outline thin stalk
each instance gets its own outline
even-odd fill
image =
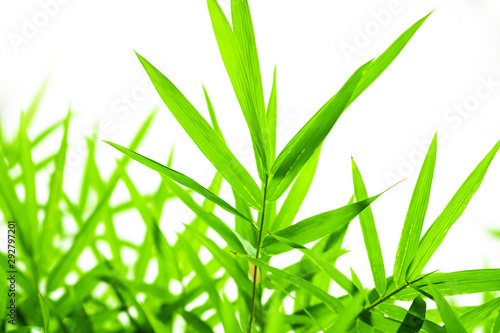
[[[269,176],[266,173],[265,180],[263,183],[263,205],[261,217],[260,221],[260,225],[257,243],[256,250],[256,254],[254,258],[259,259],[260,250],[261,244],[264,225],[266,208],[266,199],[268,180]],[[257,272],[258,268],[259,267],[255,266],[253,274],[253,284],[252,295],[251,306],[250,319],[248,333],[251,333],[251,330],[254,317],[255,302],[256,296]]]

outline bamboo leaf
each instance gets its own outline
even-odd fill
[[[483,323],[495,314],[497,314],[500,309],[500,298],[496,298],[486,303],[476,307],[461,316],[460,316],[459,320],[467,331],[473,331],[477,327]]]
[[[424,300],[418,295],[413,301],[402,323],[400,328],[398,329],[397,333],[418,333],[422,327],[425,321],[426,308],[426,304]]]
[[[365,244],[376,289],[379,295],[384,295],[386,288],[386,278],[383,258],[374,219],[372,212],[371,207],[368,207],[358,214]],[[353,180],[356,200],[357,202],[368,199],[368,195],[365,186],[358,168],[352,158],[352,166]]]
[[[445,296],[460,295],[474,293],[500,291],[500,269],[481,269],[477,270],[471,270],[448,273],[435,273],[417,282],[411,284],[428,292],[427,284],[431,283],[436,288]],[[408,300],[413,298],[418,294],[410,288],[407,288],[399,293],[398,292],[397,298],[403,300]]]
[[[185,205],[212,228],[225,240],[232,250],[247,253],[248,249],[239,238],[235,232],[226,224],[212,213],[208,212],[198,205],[186,191],[168,178],[165,178],[167,185]]]
[[[444,239],[448,231],[451,227],[458,219],[462,214],[475,193],[478,190],[491,162],[500,148],[500,140],[490,151],[469,176],[462,185],[439,216],[427,231],[420,242],[417,252],[409,268],[408,275],[412,279],[421,273],[432,256]]]
[[[429,285],[429,288],[433,297],[435,301],[442,319],[448,332],[459,333],[467,333],[467,332],[458,318],[450,305],[447,301],[441,294],[433,285]]]
[[[401,286],[406,278],[406,272],[417,251],[430,196],[431,187],[436,160],[437,142],[437,133],[433,139],[429,148],[418,178],[410,203],[402,232],[401,237],[396,256],[393,276],[396,286]]]
[[[259,267],[265,271],[272,273],[270,279],[274,279],[283,281],[287,281],[305,290],[309,293],[317,298],[321,301],[331,310],[336,313],[343,310],[344,308],[341,302],[336,298],[330,295],[313,284],[297,276],[283,271],[279,269],[273,267],[267,264],[260,260],[241,254],[237,253],[236,255],[241,258],[246,260],[252,264]]]
[[[137,54],[138,57],[163,101],[179,123],[207,158],[222,175],[242,196],[253,208],[260,209],[262,204],[262,194],[259,188],[248,172],[247,172],[215,131],[198,112],[194,107],[177,88],[172,82],[141,56]]]
[[[105,142],[107,143],[129,157],[151,169],[158,172],[163,175],[166,176],[180,184],[189,188],[215,203],[225,210],[233,214],[248,220],[248,218],[239,212],[225,201],[192,179],[185,175],[161,164],[139,154],[131,150],[116,144],[106,141]]]
[[[283,149],[278,156],[271,169],[271,177],[268,188],[268,199],[271,201],[276,200],[283,194],[293,181],[302,168],[322,143],[329,133],[345,108],[356,88],[363,74],[370,65],[370,61],[358,69],[348,80],[335,96],[326,103],[301,129]]]
[[[266,129],[266,120],[264,116],[264,104],[261,79],[251,21],[247,1],[239,0],[232,5],[233,18],[234,32],[216,0],[207,0],[208,7],[214,32],[222,59],[249,129],[251,136],[260,177],[263,181],[267,169],[269,142],[262,129]]]
[[[270,234],[274,238],[283,243],[302,252],[305,256],[312,260],[315,264],[343,289],[352,296],[356,293],[358,289],[356,287],[348,278],[318,253],[311,250],[303,246],[293,242],[285,238]],[[338,257],[345,252],[339,252]]]
[[[225,307],[221,298],[215,286],[214,280],[208,273],[205,267],[185,237],[179,237],[178,241],[182,246],[199,280],[202,284],[203,288],[209,295],[209,299],[214,306],[226,332],[241,332],[234,313],[232,314],[224,310]]]
[[[339,229],[348,224],[362,211],[386,191],[368,199],[339,208],[334,210],[319,214],[301,221],[286,228],[273,232],[274,235],[286,238],[301,245],[304,245],[325,236],[334,231]],[[266,236],[263,241],[262,249],[269,255],[274,255],[288,251],[291,248],[281,243],[271,236]]]
[[[314,177],[316,170],[321,150],[319,146],[314,154],[301,171],[290,190],[278,214],[272,224],[270,230],[279,230],[289,226],[292,224],[306,196]]]
[[[275,200],[281,196],[291,183],[317,146],[324,140],[340,116],[354,100],[376,80],[388,67],[399,54],[430,14],[418,21],[407,30],[381,55],[376,59],[365,64],[358,69],[349,79],[339,92],[328,101],[315,115],[296,135],[282,151],[273,165],[271,169],[272,178],[268,189],[270,200]]]

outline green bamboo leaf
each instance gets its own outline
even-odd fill
[[[291,225],[299,210],[307,194],[315,174],[321,150],[321,145],[306,164],[295,181],[281,207],[279,212],[271,226],[270,230],[279,230]]]
[[[265,106],[260,67],[254,31],[249,5],[247,0],[231,0],[231,15],[233,31],[241,51],[241,58],[243,63],[243,67],[247,70],[247,75],[250,86],[249,94],[256,108],[256,112],[262,127],[262,134],[268,159],[264,164],[264,166],[272,164],[269,154],[269,142],[267,124],[265,113]]]
[[[500,298],[497,298],[476,307],[461,316],[460,316],[459,320],[467,331],[473,331],[477,327],[482,324],[491,317],[496,314],[500,311]]]
[[[326,103],[315,115],[296,135],[282,151],[273,165],[271,169],[272,179],[268,189],[270,200],[275,200],[281,196],[291,183],[314,150],[326,137],[340,116],[353,101],[377,79],[393,61],[399,54],[420,27],[430,15],[430,13],[408,29],[381,55],[376,59],[367,63],[362,66],[354,73],[341,90]],[[344,101],[347,96],[348,101]]]
[[[222,59],[249,129],[251,136],[260,177],[263,181],[267,169],[269,141],[261,129],[266,129],[266,120],[264,116],[264,101],[259,67],[249,9],[246,1],[239,0],[233,4],[233,21],[234,31],[216,0],[207,0],[208,7],[214,32]]]
[[[43,140],[49,136],[59,128],[59,127],[63,126],[66,121],[66,119],[62,119],[54,123],[37,135],[32,141],[32,145],[33,149],[35,147],[42,142],[43,142]]]
[[[305,245],[347,225],[361,212],[386,191],[368,199],[355,203],[330,211],[313,216],[283,229],[273,232],[274,235],[286,238],[301,245]],[[262,248],[268,255],[273,255],[289,251],[289,247],[281,243],[271,236],[266,236],[263,241]]]
[[[166,176],[180,184],[189,188],[215,203],[225,210],[231,213],[247,220],[249,219],[234,208],[225,201],[192,179],[185,175],[139,154],[131,150],[116,144],[106,141],[105,142],[107,143],[129,157],[151,169],[158,172],[163,175]]]
[[[204,321],[202,319],[192,312],[191,312],[184,310],[180,312],[182,316],[188,325],[196,330],[196,332],[205,333],[213,333],[213,331],[211,327]]]
[[[351,295],[353,296],[358,290],[354,284],[342,273],[318,253],[307,248],[282,237],[271,234],[269,235],[283,243],[302,252],[305,256],[312,260],[315,264],[343,289]],[[346,252],[344,251],[338,253],[338,257]]]
[[[418,295],[413,301],[402,323],[400,328],[398,329],[397,333],[418,333],[424,324],[426,312],[426,304],[424,300]]]
[[[351,98],[349,105],[363,92],[383,73],[400,53],[418,30],[429,17],[432,13],[432,12],[427,15],[415,23],[393,42],[389,48],[373,61],[371,65],[363,76]]]
[[[365,244],[376,289],[379,295],[384,295],[386,288],[386,278],[383,257],[371,207],[368,207],[358,214]],[[357,202],[368,199],[368,195],[359,170],[353,158],[351,159],[352,163],[353,182],[354,186],[356,200]]]
[[[122,166],[118,166],[121,178],[125,184],[129,192],[131,198],[135,206],[139,212],[145,224],[150,237],[153,242],[158,260],[159,277],[165,281],[171,278],[181,279],[180,273],[176,264],[176,254],[166,239],[158,224],[147,204],[147,202],[137,189]],[[151,248],[151,243],[146,245]]]
[[[342,312],[340,312],[336,320],[330,328],[325,332],[327,333],[348,332],[355,324],[356,319],[363,309],[364,304],[365,302],[364,297],[360,294],[358,294],[349,302]]]
[[[276,154],[276,149],[277,127],[277,91],[276,72],[277,70],[275,65],[274,71],[272,88],[268,104],[266,113],[266,117],[268,129],[268,134],[270,145],[270,151],[269,155],[271,160],[274,161]]]
[[[174,182],[168,178],[165,178],[167,185],[185,205],[204,221],[223,238],[232,250],[244,253],[247,253],[248,249],[235,232],[226,224],[220,219],[218,217],[199,206],[187,192]]]
[[[480,269],[478,270],[471,270],[448,273],[435,273],[417,282],[413,282],[412,285],[416,287],[421,288],[425,291],[429,291],[427,284],[431,283],[439,292],[445,296],[460,295],[474,293],[500,291],[500,269]],[[398,293],[397,298],[401,300],[407,300],[412,299],[418,294],[410,288],[407,288]]]
[[[204,95],[206,100],[207,106],[209,113],[212,125],[212,126],[215,131],[220,137],[224,143],[226,142],[224,138],[223,134],[219,126],[217,119],[216,114],[209,96],[204,86],[203,87]]]
[[[50,315],[48,307],[45,301],[42,297],[40,293],[38,293],[38,300],[43,322],[44,332],[47,333],[49,332],[49,329]]]
[[[429,201],[432,181],[436,162],[437,142],[437,133],[433,139],[429,148],[419,175],[410,203],[404,224],[396,256],[393,277],[397,287],[403,284],[406,277],[406,272],[417,251],[419,242],[426,213]]]
[[[202,284],[203,288],[209,295],[210,302],[213,304],[220,319],[224,327],[224,332],[241,332],[234,313],[231,313],[225,310],[226,307],[222,300],[216,287],[213,279],[209,274],[197,254],[192,248],[188,240],[181,236],[178,240],[187,256],[199,280]]]
[[[32,155],[32,146],[27,134],[28,124],[28,116],[22,112],[20,119],[20,126],[18,135],[20,154],[20,163],[22,171],[22,177],[25,193],[24,207],[25,211],[24,220],[20,220],[24,225],[28,226],[24,231],[23,237],[28,241],[29,245],[27,254],[32,257],[37,254],[36,253],[38,242],[38,231],[39,227],[38,216],[38,205],[35,178],[36,175],[35,166]]]
[[[490,151],[469,176],[462,185],[439,216],[427,231],[420,242],[417,252],[408,270],[408,276],[412,279],[421,273],[432,256],[444,239],[448,231],[462,214],[475,193],[478,190],[491,162],[500,148],[500,140]]]
[[[43,82],[37,91],[31,103],[25,113],[26,117],[25,121],[26,121],[25,125],[27,129],[28,128],[37,111],[47,88],[50,77],[50,75],[48,75],[44,80]]]
[[[259,188],[248,172],[247,172],[215,131],[176,87],[172,82],[141,56],[137,54],[138,57],[163,101],[182,127],[207,158],[222,175],[242,196],[251,206],[257,209],[261,209],[262,203],[262,194]]]
[[[71,248],[59,258],[47,278],[47,292],[53,291],[59,287],[65,278],[75,266],[76,262],[94,235],[95,229],[101,220],[102,215],[109,207],[109,201],[120,178],[120,174],[119,169],[116,169],[110,178],[104,191],[99,201],[86,220],[82,225],[80,229],[73,239],[73,243]],[[155,112],[153,112],[143,124],[133,139],[130,145],[132,149],[137,149],[152,122]],[[126,156],[117,162],[121,166],[125,167],[128,163],[130,159]],[[83,178],[88,182],[92,182],[91,178],[87,179]],[[83,206],[80,206],[80,210],[83,211]],[[88,158],[93,158],[90,154]],[[1,164],[0,166],[0,176],[1,174]],[[3,161],[0,157],[0,163]]]
[[[51,177],[50,184],[49,197],[45,209],[45,217],[42,226],[40,238],[40,246],[39,253],[41,254],[40,259],[44,261],[53,256],[53,238],[57,233],[58,224],[60,221],[60,217],[61,213],[59,208],[59,204],[62,198],[64,173],[68,146],[68,138],[69,124],[71,113],[69,112],[63,124],[64,131],[59,150],[54,161],[55,169]]]
[[[429,285],[429,289],[431,290],[431,293],[437,306],[442,319],[448,332],[459,333],[467,333],[466,329],[465,329],[455,313],[450,305],[447,301],[442,295],[433,285]]]
[[[272,275],[268,278],[273,279],[280,281],[286,281],[293,284],[298,287],[305,290],[309,293],[314,296],[319,300],[323,302],[329,309],[336,313],[341,311],[345,308],[340,301],[336,298],[330,295],[313,284],[304,279],[271,266],[267,264],[260,260],[244,255],[245,254],[236,253],[237,256],[259,267],[265,271],[272,273]]]
[[[398,321],[403,322],[408,314],[407,310],[399,306],[392,304],[382,303],[377,306],[377,309],[381,311],[384,315],[390,318]],[[423,323],[420,332],[433,333],[447,333],[446,329],[435,323],[429,320],[431,318],[423,319]],[[427,310],[426,313],[426,317],[429,317],[429,313],[433,310]]]
[[[238,287],[250,297],[252,292],[252,284],[246,273],[240,268],[232,255],[227,251],[221,249],[214,241],[210,239],[206,236],[198,232],[193,228],[190,227],[190,225],[186,225],[186,230],[196,237],[199,242],[209,250],[213,255],[215,260],[220,263],[220,264],[234,280]]]
[[[335,96],[326,103],[301,129],[283,149],[278,156],[271,169],[271,177],[267,191],[269,201],[277,200],[287,189],[296,177],[302,168],[326,138],[348,103],[366,69],[370,66],[370,62],[358,69],[348,80]]]

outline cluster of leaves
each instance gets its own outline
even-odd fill
[[[21,114],[20,128],[15,139],[9,142],[0,134],[0,207],[6,220],[18,220],[18,324],[26,331],[35,328],[49,332],[175,332],[181,325],[187,332],[290,332],[469,332],[482,325],[489,332],[500,332],[500,299],[494,295],[500,288],[500,269],[489,269],[423,274],[426,265],[478,189],[500,145],[496,144],[472,172],[423,236],[422,231],[430,195],[437,152],[436,137],[431,143],[414,189],[404,224],[392,275],[387,276],[374,218],[370,206],[381,194],[369,198],[358,167],[352,160],[354,195],[346,206],[297,221],[296,216],[313,180],[323,141],[347,107],[385,71],[428,17],[419,20],[398,38],[382,55],[360,67],[343,86],[302,128],[280,152],[276,154],[277,79],[275,70],[271,94],[266,107],[250,11],[247,0],[231,0],[231,24],[215,0],[207,0],[208,6],[220,52],[252,138],[260,187],[228,148],[208,94],[204,89],[211,123],[202,116],[169,79],[138,54],[139,59],[168,109],[217,171],[210,186],[206,187],[172,168],[172,154],[166,163],[158,163],[135,152],[153,120],[153,115],[148,118],[128,148],[112,143],[108,143],[125,154],[107,181],[100,173],[95,157],[95,142],[89,138],[86,166],[78,200],[74,202],[62,191],[70,115],[34,137],[28,135],[29,126],[41,97],[42,89],[28,110]],[[359,217],[375,288],[367,290],[352,269],[350,278],[335,267],[336,259],[345,253],[342,243],[350,222]],[[196,214],[174,244],[168,242],[159,225],[165,203],[175,197]],[[163,177],[155,193],[144,195],[137,190],[126,169],[130,158],[158,172]],[[115,223],[130,225],[131,220],[118,213],[137,210],[147,230],[142,244],[136,245],[118,238]],[[33,161],[32,150],[60,127],[63,133],[60,147],[53,155],[41,161]],[[478,306],[456,307],[444,297],[484,292],[484,303]],[[304,255],[293,264],[283,269],[272,267],[269,262],[273,255],[298,250]],[[39,171],[53,169],[46,203],[37,199],[36,178]],[[85,250],[91,251],[98,262],[91,270],[82,270],[77,261]],[[117,205],[109,203],[120,181],[129,191],[129,200]],[[231,185],[234,205],[219,196],[223,180]],[[158,273],[153,283],[144,283],[147,269],[151,262],[157,262]],[[213,213],[216,205],[234,216],[234,227]],[[67,234],[62,217],[72,219],[78,227],[76,234]],[[138,258],[133,265],[125,264],[123,249],[135,251]],[[213,254],[209,262],[202,262],[199,255],[202,248]],[[332,282],[346,292],[335,297],[329,291]],[[102,241],[108,245],[111,254],[105,257],[100,251]],[[209,230],[215,231],[223,241],[217,242],[206,235]],[[285,312],[284,303],[291,298],[294,310]],[[193,198],[194,192],[206,198],[200,205]],[[426,310],[429,300],[435,302],[438,310]],[[169,287],[176,282],[183,285],[179,293]],[[409,309],[402,308],[396,301],[410,301]],[[66,283],[71,274],[78,276],[74,284]],[[0,329],[12,329],[3,318]],[[105,226],[102,234],[95,233],[99,224]],[[58,246],[65,240],[70,242],[70,247]]]

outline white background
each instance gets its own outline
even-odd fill
[[[432,10],[437,9],[393,64],[343,115],[324,144],[315,180],[299,214],[301,218],[345,205],[352,193],[350,156],[354,156],[371,195],[381,192],[395,180],[407,179],[372,205],[389,276],[392,272],[393,261],[406,211],[421,163],[419,143],[431,139],[435,131],[441,130],[443,139],[438,145],[438,158],[426,226],[434,220],[466,177],[500,137],[500,3],[495,0],[418,1],[400,0],[340,1],[250,0],[260,57],[266,101],[269,95],[274,64],[278,66],[279,150],[321,106],[334,94],[357,67],[378,55],[409,26]],[[85,154],[77,151],[85,136],[104,120],[99,138],[126,145],[150,110],[161,102],[156,93],[143,87],[149,86],[144,72],[133,51],[139,52],[173,81],[203,115],[207,114],[201,87],[202,82],[210,94],[223,131],[237,157],[255,173],[245,124],[221,61],[204,0],[81,1],[4,1],[0,3],[0,108],[3,121],[14,130],[21,110],[27,107],[31,98],[48,73],[52,73],[48,90],[32,130],[34,134],[56,120],[64,117],[70,104],[76,117],[70,128],[72,163],[65,190],[75,197]],[[491,166],[482,186],[427,268],[445,271],[500,266],[500,242],[489,236],[485,230],[500,227],[498,209],[500,198],[500,161],[498,157]],[[174,142],[176,147],[174,167],[205,185],[209,184],[214,170],[165,108],[161,107],[151,130],[139,151],[144,155],[163,162]],[[373,284],[359,227],[355,220],[344,245],[351,251],[338,262],[344,273],[352,266],[367,286]],[[168,239],[190,215],[177,203],[170,208],[163,224]],[[467,117],[459,116],[453,108],[474,100],[476,90],[487,93],[481,78],[497,82],[491,91]],[[143,191],[155,190],[159,179],[155,173],[132,163],[133,178]],[[102,142],[99,146],[99,162],[105,174],[112,170],[117,153]],[[119,220],[124,237],[132,237],[143,224],[133,214]],[[376,22],[374,14],[394,7],[398,9],[383,26]],[[359,32],[368,29],[370,35],[363,45],[359,45]],[[45,21],[44,6],[47,2],[58,5],[50,7],[52,16]],[[349,57],[341,49],[349,44],[359,52]],[[36,151],[35,158],[41,158],[52,145]],[[278,266],[286,265],[287,257],[273,262]],[[227,14],[229,0],[220,2]],[[29,24],[35,24],[35,31],[26,32]],[[128,95],[133,102],[129,107],[124,103]],[[222,196],[230,200],[227,190]]]

